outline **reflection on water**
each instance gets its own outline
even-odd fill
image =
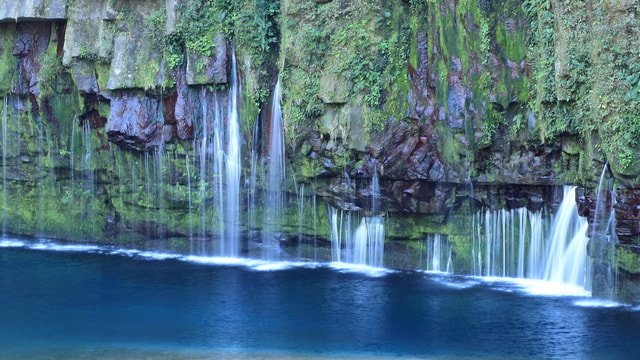
[[[49,243],[35,245],[8,239],[0,243],[0,358],[15,358],[189,358],[280,359],[349,357],[358,358],[599,358],[629,358],[640,352],[640,346],[635,337],[640,331],[640,311],[626,306],[599,303],[583,294],[560,291],[539,291],[548,287],[548,283],[508,279],[454,276],[440,273],[411,272],[359,273],[315,263],[234,263],[228,258],[207,261],[182,257],[160,256],[88,247],[71,247]]]

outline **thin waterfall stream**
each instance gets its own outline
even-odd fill
[[[232,50],[231,88],[229,92],[227,130],[227,146],[225,160],[226,181],[224,190],[225,198],[225,202],[224,211],[227,217],[225,225],[225,236],[222,247],[221,254],[223,256],[237,257],[240,253],[239,236],[239,226],[241,167],[241,140],[238,109],[238,98],[240,90],[240,86],[237,74],[237,67],[235,54]]]
[[[279,258],[280,248],[279,244],[280,238],[280,218],[282,214],[285,198],[285,162],[284,131],[281,106],[281,83],[279,78],[273,92],[271,106],[271,115],[268,128],[267,137],[268,144],[267,147],[267,184],[263,217],[262,250],[262,258],[270,260],[275,260]]]
[[[353,220],[354,214],[350,211],[339,210],[329,206],[331,232],[332,258],[333,262],[367,266],[378,268],[383,267],[384,259],[383,260],[385,236],[384,218],[376,213],[378,197],[380,196],[380,188],[378,176],[375,170],[371,182],[370,195],[372,207],[372,214],[368,216],[362,216],[357,226]]]
[[[7,160],[7,149],[8,145],[7,138],[7,132],[8,102],[8,98],[5,94],[4,98],[1,118],[2,136],[2,182],[3,186],[2,193],[2,197],[3,201],[2,206],[2,236],[5,237],[7,228]]]

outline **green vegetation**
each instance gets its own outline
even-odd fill
[[[636,73],[640,67],[636,49],[638,45],[637,36],[625,30],[633,27],[634,21],[623,12],[611,12],[610,8],[594,5],[587,2],[573,1],[560,4],[552,9],[549,0],[528,0],[523,3],[523,8],[529,17],[532,29],[529,51],[534,70],[532,75],[531,90],[537,96],[530,105],[538,120],[536,130],[543,141],[551,142],[567,135],[577,136],[585,143],[597,141],[596,145],[579,154],[581,164],[591,159],[607,159],[616,173],[624,177],[638,178],[637,169],[640,164],[638,156],[640,145],[637,140],[640,133],[640,119],[637,115],[640,108],[636,89],[638,83]],[[573,181],[586,182],[593,181],[594,175],[587,167],[580,167]]]
[[[13,54],[13,49],[16,39],[16,25],[12,23],[2,23],[0,26],[0,94],[4,95],[10,91],[17,75],[16,69],[17,67],[17,58]]]

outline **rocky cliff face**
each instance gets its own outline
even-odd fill
[[[585,190],[579,200],[585,216],[595,213],[595,192],[602,167],[608,162],[617,188],[616,219],[617,246],[609,252],[590,252],[595,262],[633,283],[639,274],[635,268],[639,229],[635,213],[638,178],[638,54],[637,0],[592,2],[439,0],[385,1],[360,0],[304,1],[244,0],[240,1],[166,0],[126,1],[9,1],[0,5],[0,92],[4,95],[3,150],[3,216],[8,232],[125,243],[160,238],[171,246],[193,247],[192,241],[222,234],[221,210],[213,205],[225,196],[213,186],[218,180],[213,144],[217,123],[229,122],[230,82],[235,76],[242,90],[239,100],[242,156],[242,234],[253,240],[263,218],[259,189],[267,181],[261,165],[269,156],[266,144],[271,113],[270,96],[278,77],[283,85],[282,111],[286,137],[288,204],[281,217],[281,241],[307,243],[330,239],[330,221],[326,206],[296,211],[298,204],[318,201],[343,210],[389,213],[389,238],[407,245],[429,233],[445,233],[457,247],[469,243],[470,233],[459,228],[477,208],[553,207],[553,185],[580,184]],[[380,194],[372,210],[372,177],[379,176]],[[635,297],[637,286],[623,285],[629,294],[620,297],[626,301]],[[232,53],[237,55],[237,74],[231,74]],[[400,258],[398,267],[411,263]]]

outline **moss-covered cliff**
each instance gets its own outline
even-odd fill
[[[640,172],[638,42],[637,1],[454,0],[279,0],[14,1],[0,6],[0,94],[3,98],[3,229],[20,234],[126,243],[160,238],[171,247],[206,249],[205,239],[224,235],[223,209],[215,205],[226,200],[215,185],[220,182],[211,145],[217,123],[229,120],[230,86],[240,85],[239,107],[242,165],[240,224],[242,235],[248,242],[243,251],[250,254],[260,242],[256,234],[264,223],[260,190],[266,181],[262,165],[267,158],[272,89],[279,78],[283,87],[282,108],[286,139],[288,197],[280,222],[282,243],[326,246],[332,234],[327,206],[353,211],[387,213],[388,247],[400,255],[388,264],[413,267],[410,256],[427,233],[445,234],[461,255],[471,240],[471,215],[480,208],[553,207],[553,185],[574,184],[583,185],[582,214],[594,219],[596,190],[603,166],[609,163],[618,201],[607,203],[616,210],[618,242],[615,249],[591,252],[596,269],[608,267],[621,276],[625,302],[636,296],[638,271],[634,268],[640,231],[635,210]],[[372,210],[372,177],[380,176],[381,195]],[[232,72],[233,54],[237,59],[237,73]],[[594,236],[592,249],[602,240]]]

